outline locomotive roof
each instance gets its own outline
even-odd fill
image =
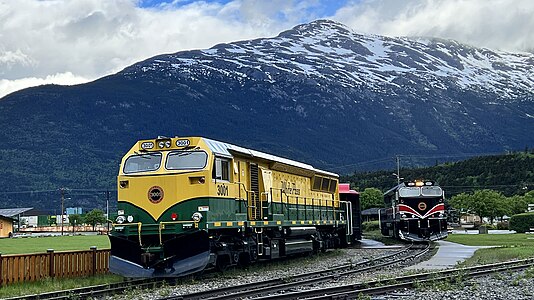
[[[262,152],[238,146],[231,144],[210,139],[206,138],[203,138],[205,142],[213,153],[222,156],[229,157],[229,158],[233,157],[232,152],[247,156],[258,158],[269,161],[276,162],[295,167],[311,171],[321,174],[335,177],[339,177],[339,175],[334,173],[314,168],[312,165],[307,164],[284,158]]]

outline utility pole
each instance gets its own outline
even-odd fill
[[[61,234],[63,237],[64,231],[63,215],[64,209],[64,198],[65,188],[60,188],[61,198],[61,213],[60,211],[61,217]]]
[[[109,190],[106,190],[106,215],[107,231],[108,235],[109,233],[109,218],[110,220],[109,213],[109,202],[110,194]]]
[[[397,171],[397,184],[400,184],[400,159],[399,155],[396,155]]]

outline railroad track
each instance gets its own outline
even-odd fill
[[[100,285],[53,292],[31,295],[27,295],[4,299],[5,300],[18,300],[22,299],[27,300],[56,300],[79,299],[85,299],[118,294],[134,287],[143,289],[154,289],[162,286],[166,280],[158,279],[141,279],[137,280],[131,280],[118,283]]]
[[[307,283],[311,284],[323,281],[327,281],[337,277],[354,273],[363,272],[382,267],[391,263],[386,261],[394,261],[398,262],[406,259],[405,257],[397,259],[394,258],[416,248],[416,245],[410,245],[394,253],[376,258],[356,263],[337,266],[330,269],[319,272],[311,272],[288,277],[274,279],[267,281],[257,282],[241,285],[238,287],[230,287],[212,290],[180,296],[169,297],[160,299],[234,299],[237,297],[244,297],[248,295],[258,295],[258,293],[271,293],[281,289],[293,287]],[[175,280],[171,279],[155,279],[144,279],[130,280],[118,283],[99,285],[52,292],[32,295],[21,296],[5,299],[9,300],[22,299],[27,300],[53,300],[97,298],[119,294],[131,289],[157,289],[164,285],[169,286],[175,285]],[[428,246],[417,254],[421,255],[428,251]],[[180,282],[180,278],[176,281]]]
[[[412,250],[418,248],[418,245],[411,245],[391,254],[357,263],[341,265],[327,270],[305,273],[287,277],[274,279],[260,282],[255,282],[236,286],[228,287],[183,295],[160,298],[159,300],[194,300],[198,299],[211,300],[219,300],[260,297],[294,289],[298,287],[315,285],[322,282],[328,282],[342,277],[377,269],[421,256],[430,250],[429,244],[415,254],[409,255],[402,255]]]
[[[459,277],[465,278],[481,276],[499,272],[525,269],[534,266],[534,259],[521,260],[505,262],[465,268],[450,269],[436,272],[429,272],[379,280],[324,288],[305,290],[294,292],[287,292],[282,294],[264,295],[261,299],[278,300],[285,299],[354,299],[366,295],[375,295],[384,294],[406,288],[413,288],[415,284],[422,286],[426,284],[431,285],[432,282],[448,280],[450,282]],[[250,298],[251,299],[260,299],[261,298]]]

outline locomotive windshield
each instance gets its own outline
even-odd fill
[[[203,151],[177,151],[169,154],[167,160],[166,164],[166,168],[170,170],[187,170],[202,169],[206,167],[208,157],[207,153]]]
[[[399,196],[402,197],[418,197],[423,196],[427,197],[442,196],[442,189],[438,186],[424,186],[422,187],[403,187],[399,189]]]
[[[399,196],[402,197],[416,197],[420,196],[421,192],[421,188],[419,187],[404,187],[399,189]]]
[[[425,186],[421,188],[422,190],[422,196],[441,196],[442,194],[443,193],[441,188],[437,186]]]
[[[141,172],[152,171],[159,169],[161,162],[162,157],[161,153],[148,153],[144,154],[134,155],[127,158],[124,165],[124,173],[128,174]]]

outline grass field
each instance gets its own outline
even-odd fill
[[[45,252],[49,249],[54,249],[54,251],[89,250],[91,246],[95,246],[99,249],[110,249],[110,244],[107,235],[79,235],[75,236],[64,236],[42,237],[28,237],[22,238],[0,239],[0,251],[3,255],[10,254],[19,254],[40,253]]]
[[[491,248],[486,248],[477,250],[474,255],[463,263],[461,264],[467,266],[519,259],[531,258],[534,257],[534,235],[530,234],[452,234],[447,237],[447,241],[458,243],[470,246],[494,246]]]

